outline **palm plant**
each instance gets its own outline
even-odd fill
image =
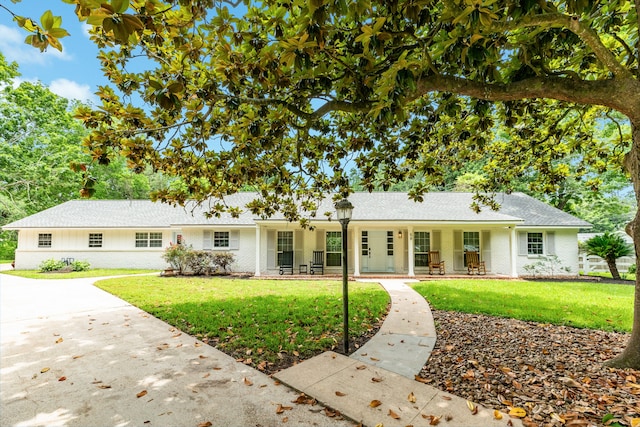
[[[617,268],[616,260],[621,257],[633,255],[634,251],[633,247],[625,241],[621,235],[608,232],[593,237],[586,241],[585,245],[588,255],[593,255],[601,257],[606,261],[613,278],[618,280],[621,278]]]

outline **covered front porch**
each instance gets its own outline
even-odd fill
[[[414,278],[469,277],[467,252],[476,251],[484,265],[486,273],[481,277],[517,277],[517,251],[515,223],[480,224],[430,223],[400,224],[396,222],[379,222],[352,221],[347,230],[348,275],[357,278],[363,277]],[[296,227],[289,223],[262,221],[256,227],[256,261],[255,276],[289,275],[306,277],[318,275],[342,277],[342,230],[339,223],[332,221],[315,224],[313,230]],[[443,264],[443,274],[429,274],[429,264],[436,252]],[[322,269],[311,271],[316,253],[322,253]]]

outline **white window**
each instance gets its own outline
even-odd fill
[[[148,247],[162,247],[162,233],[156,232],[146,233],[148,232],[137,232],[135,235],[135,247],[139,248]]]
[[[414,232],[414,258],[416,267],[428,267],[428,257],[431,245],[429,232]]]
[[[214,248],[219,249],[226,249],[230,247],[230,233],[227,231],[215,231],[214,234],[214,238],[213,242],[214,244]]]
[[[41,248],[51,248],[52,246],[52,234],[50,233],[39,233],[38,238],[38,247]]]
[[[542,232],[528,232],[527,235],[527,255],[541,255],[544,253],[543,234]]]
[[[278,266],[282,265],[283,255],[284,252],[293,252],[293,231],[277,231],[277,264]]]
[[[480,232],[463,232],[463,247],[465,252],[464,257],[464,266],[467,267],[466,253],[467,251],[478,252],[480,251]]]
[[[393,256],[394,252],[394,238],[393,231],[387,231],[387,255],[389,256]]]
[[[90,233],[89,236],[89,247],[92,248],[98,248],[102,247],[103,236],[102,233]]]
[[[327,231],[326,234],[326,266],[342,266],[342,231]]]

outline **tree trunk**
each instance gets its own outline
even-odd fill
[[[610,260],[611,259],[606,259],[607,264],[610,271],[612,275],[612,278],[616,280],[620,280],[621,278],[619,272],[617,268],[616,259]]]
[[[640,274],[636,274],[635,293],[633,311],[633,323],[631,335],[627,344],[623,352],[615,358],[605,363],[609,366],[619,368],[627,368],[640,369]],[[640,205],[640,122],[631,121],[633,140],[631,149],[627,154],[625,158],[625,166],[630,174],[633,185],[638,206]],[[626,231],[633,238],[636,257],[636,260],[640,259],[640,210],[637,210],[634,218],[627,226]]]

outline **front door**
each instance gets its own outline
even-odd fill
[[[362,231],[361,240],[362,249],[361,256],[361,268],[363,272],[394,272],[393,253],[393,232],[382,230],[369,230],[367,231]]]

